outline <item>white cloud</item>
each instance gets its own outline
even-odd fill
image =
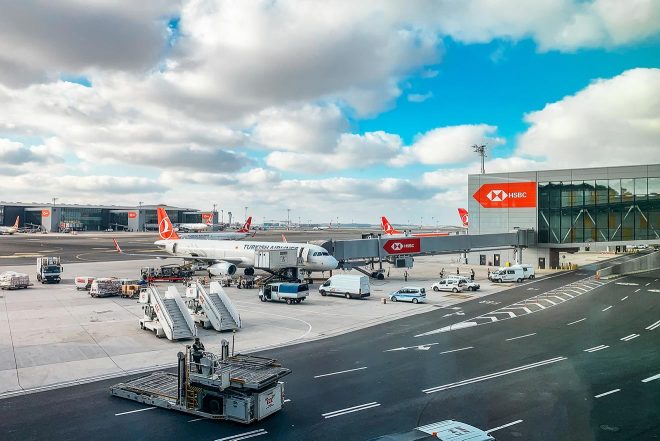
[[[544,109],[526,115],[525,119],[531,126],[519,139],[516,155],[541,158],[550,167],[582,167],[602,165],[623,165],[660,162],[660,69],[632,69],[613,78],[595,81],[586,88],[557,102],[546,105]]]
[[[419,103],[423,102],[433,97],[433,93],[429,91],[429,92],[422,94],[408,94],[407,98],[409,102]]]
[[[502,138],[492,136],[498,130],[494,126],[483,124],[477,125],[461,125],[437,128],[418,136],[412,146],[405,148],[401,154],[391,160],[391,164],[395,166],[401,166],[416,162],[424,164],[455,164],[464,163],[470,160],[474,155],[471,145],[480,144],[487,142],[490,147],[505,143]]]

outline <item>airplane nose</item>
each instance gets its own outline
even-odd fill
[[[337,268],[338,264],[338,260],[332,256],[330,256],[329,260],[329,264],[330,264],[332,269],[333,269]]]

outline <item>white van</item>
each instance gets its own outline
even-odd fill
[[[519,283],[523,281],[525,277],[525,275],[522,267],[518,266],[513,266],[511,267],[503,267],[495,271],[490,274],[490,280],[494,282],[517,282]]]
[[[369,278],[364,275],[335,275],[331,277],[319,287],[320,294],[324,296],[329,295],[342,295],[347,298],[360,298],[370,296],[370,291]]]
[[[534,279],[535,277],[535,270],[533,266],[534,265],[526,264],[521,264],[519,265],[514,265],[516,266],[520,266],[523,270],[525,280],[526,279]]]

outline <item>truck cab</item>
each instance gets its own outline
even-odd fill
[[[37,280],[42,283],[60,283],[63,270],[60,259],[60,257],[39,257],[37,260]]]

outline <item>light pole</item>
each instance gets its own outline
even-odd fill
[[[244,222],[247,222],[247,212],[248,208],[247,206],[243,207],[245,208],[245,211]]]
[[[289,208],[287,208],[287,230],[291,229],[290,228],[290,213],[291,209]]]
[[[435,226],[435,220],[434,222],[435,217],[433,215],[432,218],[432,226]]]
[[[480,156],[481,162],[481,174],[485,174],[485,165],[486,149],[486,145],[476,145],[476,144],[472,146],[474,152],[478,154]]]
[[[224,224],[224,211],[223,209],[219,210],[221,211],[221,222],[219,223]]]

